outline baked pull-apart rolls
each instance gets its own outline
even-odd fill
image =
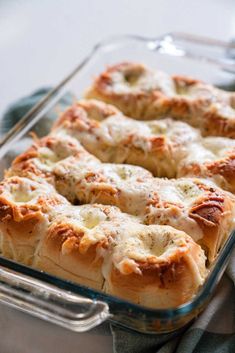
[[[222,190],[210,181],[193,178],[168,179],[154,178],[151,173],[140,167],[131,165],[102,163],[79,146],[79,152],[73,153],[67,151],[65,158],[54,158],[52,164],[51,159],[52,154],[51,147],[41,152],[41,145],[51,140],[50,136],[34,145],[34,150],[38,152],[31,158],[27,158],[27,162],[23,167],[20,155],[7,174],[22,173],[35,180],[47,169],[47,181],[54,185],[56,190],[73,204],[96,203],[117,206],[124,212],[141,217],[142,221],[149,224],[167,224],[173,226],[177,229],[184,231],[203,247],[210,262],[214,260],[232,228],[233,224],[234,202],[232,195]],[[60,143],[62,136],[58,135],[52,138],[55,145]],[[74,150],[73,143],[70,149]]]
[[[183,303],[191,298],[197,291],[204,281],[207,271],[205,265],[205,256],[202,249],[188,236],[184,233],[167,226],[149,226],[140,224],[138,219],[122,213],[116,208],[110,206],[92,205],[74,206],[65,207],[50,226],[46,235],[41,241],[33,266],[61,277],[98,289],[102,289],[109,293],[142,305],[157,308],[174,307]]]
[[[53,134],[64,134],[64,132],[79,140],[86,150],[93,154],[104,162],[119,163],[123,163],[139,165],[151,171],[155,176],[164,177],[175,177],[177,165],[184,154],[185,150],[185,145],[192,141],[197,141],[200,135],[198,131],[192,128],[187,124],[169,119],[165,119],[160,121],[140,122],[127,117],[115,110],[111,115],[107,116],[101,121],[93,120],[97,114],[93,114],[94,106],[99,113],[99,117],[104,116],[103,111],[107,110],[107,105],[94,100],[89,101],[81,101],[69,108],[60,118],[54,127]]]
[[[54,193],[53,187],[37,183],[26,178],[13,177],[4,181],[0,186],[0,223],[1,251],[2,255],[25,264],[72,281],[98,289],[103,289],[110,293],[143,305],[154,307],[171,307],[179,305],[191,298],[203,283],[207,273],[204,252],[189,236],[172,228],[164,226],[150,226],[140,224],[140,219],[123,213],[117,208],[111,206],[93,205],[75,206],[69,205],[64,198]]]
[[[49,220],[49,210],[56,208],[60,204],[64,205],[68,203],[66,199],[59,195],[49,184],[43,183],[38,183],[29,179],[15,176],[2,181],[0,185],[0,247],[2,255],[31,266],[35,249],[41,236],[46,232]]]
[[[101,100],[83,100],[72,105],[59,118],[49,135],[41,139],[34,136],[34,143],[27,151],[19,155],[5,173],[5,178],[0,185],[0,250],[2,255],[51,274],[85,285],[148,307],[159,308],[170,308],[179,306],[192,298],[203,283],[210,267],[234,226],[235,197],[219,187],[235,192],[235,141],[229,137],[235,137],[234,93],[227,93],[193,79],[169,76],[163,73],[152,71],[139,64],[124,63],[110,68],[95,81],[87,95]],[[203,137],[200,131],[205,135],[220,135],[225,137]],[[104,102],[114,103],[114,107]]]
[[[152,172],[155,176],[172,178],[176,177],[187,176],[207,177],[212,179],[221,187],[235,193],[235,140],[229,138],[217,137],[209,137],[203,138],[198,130],[185,123],[173,120],[168,118],[162,120],[148,121],[136,121],[125,116],[107,104],[93,100],[85,100],[79,102],[71,107],[63,114],[55,125],[52,134],[56,136],[62,136],[66,133],[77,139],[87,150],[104,162],[119,163],[127,163],[141,166]]]
[[[205,268],[205,257],[201,248],[189,237],[183,232],[178,231],[172,227],[155,225],[150,226],[127,224],[121,227],[116,240],[112,243],[112,250],[104,263],[105,291],[111,294],[124,298],[141,305],[158,308],[164,308],[175,307],[184,303],[193,296],[204,281],[207,272]]]
[[[163,72],[150,69],[141,64],[135,63],[126,62],[110,67],[97,78],[86,94],[86,98],[93,98],[105,101],[116,106],[127,115],[137,119],[144,120],[156,119],[160,117],[168,116],[185,121],[201,130],[204,135],[225,136],[235,138],[235,94],[233,93],[224,91],[213,86],[189,77],[181,76],[171,76]]]

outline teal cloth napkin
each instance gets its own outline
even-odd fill
[[[203,313],[186,329],[179,335],[166,335],[162,337],[137,333],[112,324],[110,326],[113,337],[113,352],[116,353],[235,353],[235,256],[235,251],[234,251],[227,270],[221,281],[213,298]],[[10,128],[41,99],[48,92],[49,88],[44,88],[35,92],[30,96],[24,98],[11,105],[3,117],[1,124],[1,129],[5,132]],[[68,92],[58,103],[58,109],[63,110],[72,103],[74,96]],[[56,112],[52,112],[40,122],[43,126],[55,119]]]
[[[53,88],[47,86],[46,88],[42,88],[36,91],[30,95],[23,98],[10,105],[0,122],[0,133],[3,134],[7,132],[10,129],[36,104],[42,99],[43,99],[48,92]],[[41,119],[37,125],[37,134],[38,132],[40,137],[47,134],[53,121],[55,120],[58,115],[58,112],[65,110],[68,106],[72,104],[75,98],[74,95],[68,92],[58,101],[55,108],[50,111],[49,114]]]

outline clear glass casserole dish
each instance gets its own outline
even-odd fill
[[[160,335],[176,331],[182,328],[200,313],[206,305],[214,291],[226,267],[232,249],[235,243],[235,230],[230,235],[213,265],[206,281],[200,290],[191,301],[179,307],[170,309],[151,309],[139,306],[92,289],[60,279],[50,275],[19,264],[0,256],[0,301],[36,316],[78,332],[89,330],[104,321],[109,320],[140,332],[158,334]],[[1,176],[14,157],[28,147],[32,141],[28,134],[32,130],[40,137],[46,135],[53,121],[61,110],[67,108],[65,103],[63,107],[58,103],[70,92],[75,95],[73,99],[80,98],[95,76],[104,70],[105,66],[123,61],[137,61],[158,69],[172,73],[191,75],[222,87],[229,89],[234,82],[235,66],[234,61],[225,56],[230,48],[225,43],[215,42],[208,43],[180,34],[168,34],[154,39],[150,39],[133,36],[126,36],[108,40],[96,46],[88,57],[25,116],[5,135],[0,143],[0,154],[1,162],[0,166]]]

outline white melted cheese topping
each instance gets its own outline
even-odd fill
[[[199,143],[192,143],[188,144],[186,149],[185,154],[180,163],[179,171],[181,166],[185,165],[196,164],[203,168],[203,163],[212,162],[217,160],[221,158],[225,158],[227,156],[231,153],[235,151],[235,140],[227,138],[219,137],[207,137],[200,140]]]
[[[203,146],[214,154],[214,159],[219,157],[223,157],[227,155],[229,153],[233,151],[235,151],[235,141],[234,139],[219,137],[206,137],[208,138],[204,138],[202,142]]]
[[[109,145],[118,147],[119,146],[126,142],[146,152],[151,151],[152,147],[151,139],[155,137],[163,137],[167,138],[166,143],[184,144],[197,139],[199,134],[197,130],[182,122],[175,121],[171,119],[166,119],[164,120],[147,122],[135,121],[122,115],[118,116],[112,116],[104,120],[97,128],[92,130],[92,132],[84,134],[82,141],[85,147],[88,143],[87,136],[93,134],[93,139],[96,140],[96,136],[103,142]],[[81,136],[78,131],[74,132],[71,132],[77,134],[78,138]]]
[[[169,119],[147,122],[135,121],[120,114],[109,117],[90,129],[84,129],[83,125],[76,124],[75,126],[63,124],[58,129],[53,132],[54,136],[57,132],[60,136],[61,131],[67,131],[67,133],[79,140],[88,151],[94,154],[104,162],[110,162],[121,163],[125,161],[132,153],[133,147],[144,151],[146,162],[148,158],[148,153],[154,153],[156,147],[159,143],[159,147],[163,154],[162,157],[156,155],[156,174],[161,175],[174,176],[176,173],[176,165],[186,154],[186,146],[191,142],[197,141],[200,135],[198,131],[185,123]]]
[[[84,149],[80,143],[76,139],[69,136],[63,129],[57,131],[57,134],[53,135],[52,133],[53,139],[50,148],[45,146],[40,146],[37,148],[38,156],[33,159],[33,162],[38,169],[44,172],[51,172],[56,164],[60,161],[70,156],[84,151]]]
[[[71,158],[59,163],[54,169],[55,176],[62,176],[67,180],[62,191],[65,196],[73,194],[78,195],[82,191],[85,193],[87,202],[95,202],[96,200],[93,195],[93,190],[97,190],[97,192],[105,192],[106,187],[110,187],[120,192],[120,198],[125,199],[126,206],[125,210],[130,213],[135,214],[140,214],[144,208],[147,196],[151,190],[151,185],[153,178],[151,174],[143,168],[127,165],[92,163],[88,163]],[[118,204],[118,199],[115,200]]]
[[[108,278],[112,266],[116,267],[122,274],[136,273],[141,274],[138,262],[151,262],[154,258],[156,262],[164,262],[168,263],[170,258],[175,252],[185,254],[186,257],[190,257],[190,243],[186,242],[187,235],[168,226],[150,225],[143,225],[138,218],[120,212],[116,207],[96,205],[85,205],[81,206],[68,206],[61,208],[56,213],[56,223],[64,222],[66,224],[72,226],[74,230],[80,234],[83,232],[80,242],[79,248],[84,254],[91,245],[101,243],[106,240],[106,247],[97,246],[97,256],[105,258],[102,269],[105,278]],[[67,254],[70,250],[65,241],[61,248],[62,254]],[[205,261],[202,250],[201,250],[201,263],[197,265],[200,269]]]
[[[199,82],[190,85],[178,83],[167,73],[160,71],[153,70],[141,65],[133,65],[129,64],[112,72],[110,76],[112,84],[106,87],[106,89],[115,94],[119,95],[129,94],[127,93],[137,94],[141,92],[151,92],[155,90],[159,91],[166,95],[167,97],[182,96],[191,101],[200,99],[209,104],[213,103],[213,108],[223,115],[226,118],[234,118],[234,110],[230,105],[229,99],[230,95],[225,91],[218,89],[211,85]],[[201,106],[203,110],[203,104]]]
[[[155,263],[166,263],[170,266],[171,257],[176,253],[186,257],[191,265],[192,274],[195,275],[195,281],[202,284],[205,273],[204,269],[205,257],[202,250],[200,249],[199,263],[195,263],[193,257],[190,253],[190,243],[186,243],[186,234],[176,230],[169,226],[164,226],[152,225],[148,226],[140,225],[136,225],[131,222],[122,226],[114,239],[112,246],[111,256],[106,258],[103,268],[103,273],[105,278],[108,278],[112,264],[123,274],[127,275],[133,272],[138,274],[142,274],[139,263],[150,263],[154,260]]]
[[[193,179],[187,178],[182,178],[180,179],[169,180],[165,179],[157,179],[158,188],[158,192],[160,196],[162,201],[164,201],[174,203],[185,203],[189,205],[197,198],[202,195],[203,195],[203,191],[196,185]]]
[[[185,165],[196,164],[200,166],[204,165],[202,164],[208,162],[215,160],[215,155],[213,152],[206,148],[201,144],[196,143],[192,143],[187,146],[187,150],[186,150],[184,158],[180,161],[181,165]]]
[[[55,192],[52,186],[46,183],[38,183],[29,179],[25,178],[17,177],[13,177],[6,180],[4,184],[4,191],[1,195],[10,200],[14,203],[21,204],[33,204],[37,203],[37,199],[41,196],[50,194]]]
[[[130,215],[123,213],[117,208],[112,206],[92,205],[73,206],[71,205],[62,205],[57,207],[54,213],[55,223],[57,224],[64,223],[67,225],[72,227],[79,234],[83,234],[80,240],[80,250],[85,253],[90,246],[99,242],[105,239],[112,243],[112,240],[121,229],[121,225],[132,223],[137,226],[140,221],[139,219]],[[66,251],[65,247],[61,251]],[[105,252],[103,248],[102,256]],[[53,209],[51,213],[53,217]]]
[[[174,180],[168,180],[153,178],[151,174],[139,167],[127,165],[122,165],[104,164],[104,163],[85,165],[81,162],[68,159],[59,163],[54,170],[56,175],[63,175],[67,180],[62,191],[65,196],[73,193],[79,198],[81,191],[85,194],[85,198],[86,202],[98,202],[100,193],[114,190],[118,191],[119,195],[113,198],[110,193],[110,202],[114,202],[117,206],[121,207],[123,211],[142,217],[146,215],[146,208],[150,201],[157,198],[158,207],[151,206],[148,212],[153,216],[156,223],[165,224],[169,224],[185,231],[197,240],[203,237],[203,233],[196,221],[189,217],[188,212],[193,203],[205,193],[199,188],[194,180],[189,178]],[[94,197],[94,189],[98,194],[98,198]],[[85,179],[91,175],[91,181]]]
[[[115,71],[110,75],[112,83],[110,90],[116,94],[120,94],[137,93],[140,91],[148,92],[154,90],[159,90],[167,95],[173,95],[175,91],[174,90],[174,84],[170,76],[165,73],[160,71],[142,70],[140,68],[139,72],[134,69],[133,72],[130,68],[130,70],[121,71]],[[128,78],[129,75],[130,81]]]
[[[138,163],[137,156],[135,162],[133,147],[143,151],[144,155],[139,160],[139,164],[150,169],[155,175],[163,177],[175,177],[181,174],[181,170],[185,171],[185,167],[196,164],[200,169],[203,174],[204,163],[212,162],[225,157],[230,153],[235,151],[235,140],[221,137],[209,137],[203,138],[198,130],[183,122],[173,120],[169,118],[152,121],[138,121],[125,117],[121,112],[110,116],[91,128],[85,129],[83,124],[68,125],[66,126],[62,124],[59,128],[78,139],[88,151],[94,154],[104,162],[121,163],[129,162]],[[82,118],[89,120],[89,108],[88,111]],[[104,107],[97,105],[97,109],[104,109]],[[154,152],[156,155],[156,163],[153,159]],[[198,84],[198,89],[202,89]],[[92,104],[96,104],[93,99]],[[58,132],[54,130],[54,135]]]
[[[158,179],[157,186],[157,193],[159,197],[159,207],[150,207],[150,215],[152,216],[156,223],[163,224],[168,224],[178,229],[183,230],[188,234],[196,241],[203,238],[203,232],[202,230],[195,220],[189,217],[189,210],[194,203],[198,199],[202,196],[204,192],[197,186],[193,179],[185,178],[186,179],[182,179],[172,180],[168,180]],[[166,207],[166,203],[171,203],[171,207]],[[175,209],[174,205],[179,206]]]

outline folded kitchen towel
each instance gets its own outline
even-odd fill
[[[111,330],[113,337],[113,349],[114,353],[235,353],[235,249],[229,263],[227,270],[220,283],[215,294],[205,310],[191,325],[177,336],[171,335],[166,335],[164,340],[158,336],[142,334],[111,324]],[[10,128],[47,93],[49,89],[40,89],[32,95],[22,99],[11,106],[5,114],[0,124],[1,133],[5,132]],[[72,94],[68,93],[58,103],[58,110],[64,110],[67,106],[71,104],[74,98]],[[44,118],[43,125],[46,133],[45,126],[55,118],[54,111]]]
[[[49,87],[43,88],[36,91],[29,96],[27,96],[19,100],[14,103],[8,108],[0,122],[0,135],[2,135],[10,129],[35,105],[46,96],[46,94],[52,89]],[[41,119],[39,123],[39,129],[41,135],[46,135],[48,131],[53,120],[55,120],[59,112],[65,110],[67,106],[71,105],[75,98],[69,91],[58,101],[55,108],[52,109],[49,114]]]

